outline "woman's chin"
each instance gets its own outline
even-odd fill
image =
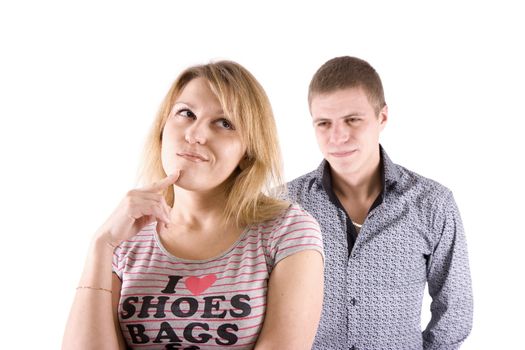
[[[182,168],[180,177],[177,181],[175,185],[180,188],[189,191],[196,191],[198,192],[203,191],[207,191],[211,189],[210,185],[212,186],[214,185],[210,183],[209,179],[207,180],[200,174],[192,169],[187,169]]]
[[[202,186],[199,186],[194,180],[190,179],[184,179],[180,178],[176,183],[175,186],[188,191],[196,191],[200,190]]]

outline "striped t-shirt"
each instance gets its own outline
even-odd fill
[[[266,299],[269,277],[274,266],[281,260],[294,253],[306,250],[316,250],[324,256],[319,226],[315,219],[297,206],[293,205],[276,219],[248,227],[228,250],[217,257],[205,260],[185,260],[173,256],[163,247],[153,224],[147,226],[133,238],[122,243],[115,251],[113,259],[113,270],[122,281],[121,296],[118,309],[121,330],[128,345],[135,349],[218,349],[222,348],[243,349],[253,348],[262,327],[266,306]]]

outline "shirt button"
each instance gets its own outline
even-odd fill
[[[351,301],[352,306],[355,306],[357,301],[356,300],[355,298],[352,298]]]
[[[354,346],[353,346],[349,349],[352,350],[356,350],[358,349]]]

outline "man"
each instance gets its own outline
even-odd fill
[[[290,199],[299,203],[317,219],[322,229],[326,257],[325,266],[325,294],[322,316],[313,349],[345,349],[360,350],[393,349],[405,350],[420,349],[457,350],[470,331],[472,323],[472,292],[465,237],[460,216],[451,192],[442,185],[393,163],[379,143],[379,136],[389,118],[380,77],[366,61],[352,57],[338,57],[328,61],[315,73],[309,88],[308,100],[318,143],[324,158],[318,169],[294,180],[287,185]],[[425,330],[421,332],[421,311],[425,282],[432,300],[431,309],[432,317]]]

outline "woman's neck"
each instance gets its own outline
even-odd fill
[[[220,227],[223,227],[223,218],[224,208],[227,198],[224,192],[214,191],[214,193],[189,191],[175,187],[174,204],[170,214],[171,223],[179,227],[184,227],[189,232],[193,231],[202,232],[209,232],[210,230],[216,230]]]
[[[169,229],[162,229],[160,233],[161,242],[170,253],[180,258],[194,260],[201,260],[215,257],[227,250],[239,237],[243,229],[232,224],[225,224],[223,214],[225,203],[227,199],[225,195],[200,193],[182,190],[176,187],[175,196],[175,202],[170,214],[171,222]]]

